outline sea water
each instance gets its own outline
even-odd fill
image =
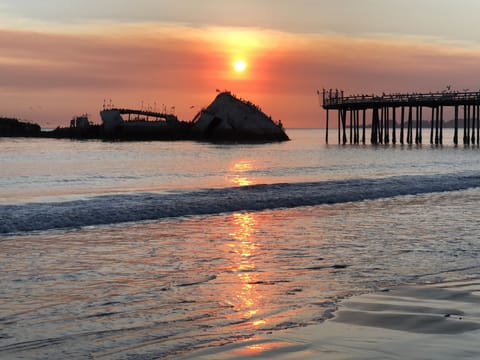
[[[359,145],[324,144],[324,130],[288,130],[291,142],[251,145],[186,142],[114,142],[37,139],[0,139],[0,358],[62,359],[72,358],[152,359],[166,357],[188,356],[190,351],[226,344],[285,329],[320,323],[333,316],[337,303],[344,297],[408,283],[423,283],[480,277],[480,233],[478,229],[480,194],[480,149],[475,146],[452,146],[448,139],[443,146]]]

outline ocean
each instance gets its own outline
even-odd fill
[[[334,316],[339,301],[351,296],[390,288],[402,284],[419,284],[480,278],[480,232],[478,227],[480,196],[480,149],[476,146],[453,146],[447,129],[445,145],[336,145],[336,131],[330,131],[331,145],[324,144],[324,130],[289,129],[290,142],[268,144],[232,145],[195,142],[115,142],[9,138],[0,139],[0,359],[149,359],[187,357],[194,351],[233,343],[288,329],[320,324]]]

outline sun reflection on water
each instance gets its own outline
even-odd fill
[[[234,231],[229,235],[235,240],[228,244],[232,252],[232,269],[238,277],[238,282],[232,292],[230,301],[236,310],[241,313],[243,318],[251,320],[250,324],[256,327],[262,326],[266,324],[266,319],[254,318],[259,312],[259,307],[262,301],[262,297],[257,288],[261,280],[257,271],[254,259],[258,251],[258,247],[255,241],[255,231],[258,221],[255,213],[236,213],[232,215],[232,223],[234,226]]]
[[[229,168],[228,181],[237,186],[246,186],[255,184],[253,180],[247,176],[249,172],[255,169],[253,161],[249,159],[242,159],[233,163]]]
[[[262,342],[254,344],[249,345],[236,351],[236,355],[249,358],[252,357],[260,356],[268,351],[273,351],[273,350],[285,348],[285,347],[290,345],[289,343],[280,341],[276,341],[274,342]]]

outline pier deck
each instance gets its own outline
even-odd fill
[[[463,109],[463,143],[467,145],[474,144],[479,145],[480,139],[480,92],[464,91],[446,91],[431,93],[397,93],[377,95],[354,95],[344,96],[344,91],[324,89],[322,93],[318,92],[318,96],[322,96],[322,106],[326,111],[326,140],[328,144],[329,111],[337,111],[338,127],[338,142],[344,144],[348,142],[352,144],[366,143],[365,130],[367,126],[367,110],[369,119],[368,124],[371,129],[370,140],[372,144],[397,143],[397,137],[401,144],[421,144],[423,140],[423,130],[426,123],[430,126],[430,144],[443,144],[444,108],[452,108],[454,115],[454,134],[453,143],[458,146],[459,138],[459,114]],[[431,109],[430,119],[424,121],[424,108]],[[350,128],[349,141],[347,137],[347,128]]]

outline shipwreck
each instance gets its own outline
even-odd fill
[[[280,121],[276,123],[268,116],[256,105],[248,101],[240,99],[229,92],[221,92],[209,106],[203,109],[195,116],[191,130],[192,137],[203,140],[214,141],[255,142],[284,141],[289,140]]]
[[[172,113],[112,107],[104,107],[100,113],[102,124],[94,124],[89,121],[87,114],[75,117],[71,120],[69,127],[59,127],[51,131],[41,131],[38,125],[28,124],[35,127],[22,128],[20,132],[15,132],[9,123],[9,131],[0,131],[0,136],[7,133],[11,136],[30,132],[36,136],[41,137],[79,139],[126,140],[191,140],[215,142],[248,143],[276,142],[289,140],[280,121],[275,122],[260,109],[260,107],[250,102],[239,98],[226,90],[218,94],[211,104],[199,111],[191,121],[181,121]]]

